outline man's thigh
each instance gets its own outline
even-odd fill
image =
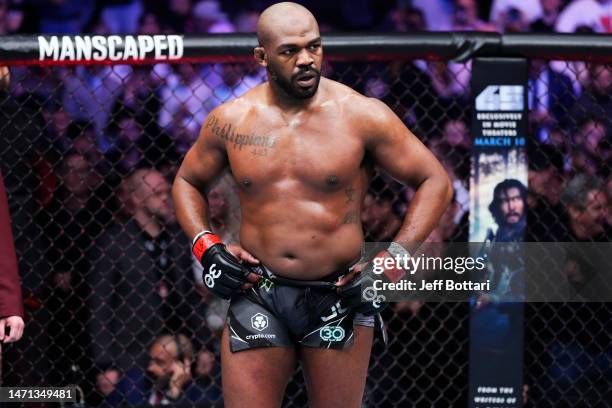
[[[314,408],[324,407],[329,408],[339,407],[346,408],[361,408],[373,338],[373,328],[357,325],[353,327],[355,337],[353,346],[343,350],[320,349],[303,347],[300,352],[306,383],[308,387],[310,406]]]
[[[287,384],[295,369],[296,357],[295,349],[286,347],[268,347],[245,350],[234,353],[230,352],[228,329],[226,325],[221,340],[221,357],[224,406],[228,408],[241,407],[267,408],[280,407]]]

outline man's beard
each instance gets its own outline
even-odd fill
[[[318,88],[320,80],[320,71],[312,67],[307,70],[301,70],[296,74],[295,74],[288,80],[282,78],[269,64],[267,68],[269,79],[272,82],[276,84],[288,95],[297,99],[307,99],[313,97]],[[314,77],[314,84],[308,88],[303,88],[298,85],[297,79],[304,74],[312,74]]]

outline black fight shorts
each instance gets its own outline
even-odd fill
[[[274,274],[263,266],[254,266],[253,271],[264,277],[259,283],[244,293],[240,293],[232,297],[228,312],[227,322],[230,336],[230,348],[232,352],[264,347],[292,347],[296,345],[317,348],[342,349],[352,346],[354,339],[353,324],[374,327],[375,316],[366,316],[354,313],[343,307],[340,299],[336,292],[328,287],[304,287],[279,284]],[[333,281],[337,280],[337,275],[332,277]]]

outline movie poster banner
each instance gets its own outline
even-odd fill
[[[470,225],[469,236],[471,242],[483,242],[478,255],[487,259],[486,278],[493,283],[494,291],[475,295],[471,302],[470,331],[470,365],[469,408],[509,408],[522,407],[523,375],[523,324],[524,266],[521,242],[524,236],[526,224],[528,166],[526,159],[526,144],[528,127],[527,96],[527,61],[518,59],[475,59],[473,66],[471,87],[473,96],[471,126],[473,144],[470,184]]]

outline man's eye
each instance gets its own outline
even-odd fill
[[[281,55],[291,55],[293,52],[293,50],[289,49],[287,50],[285,50],[281,52]]]
[[[310,45],[310,49],[312,50],[315,50],[319,48],[320,46],[320,44],[312,44],[314,45]]]

